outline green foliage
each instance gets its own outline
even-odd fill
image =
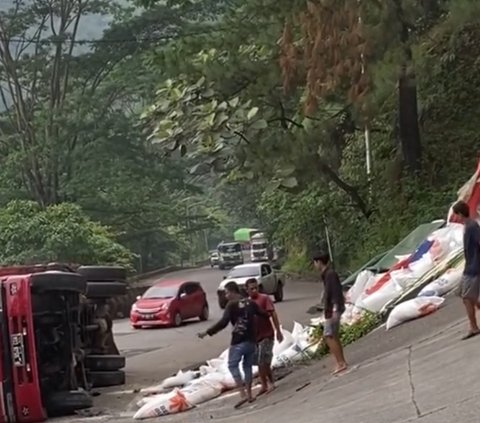
[[[343,346],[348,345],[356,341],[365,336],[381,324],[381,319],[379,315],[371,312],[366,312],[359,321],[350,326],[342,325],[340,331],[340,339]],[[323,326],[319,325],[314,328],[311,337],[311,343],[314,344],[321,341],[323,338]],[[319,359],[330,353],[325,342],[322,342],[316,352],[313,358]]]
[[[0,238],[3,247],[0,256],[0,263],[5,264],[31,264],[55,261],[84,264],[115,264],[131,267],[133,262],[133,256],[127,249],[115,241],[115,237],[111,230],[89,219],[78,206],[66,203],[49,206],[43,210],[36,202],[22,201],[13,201],[0,210]]]

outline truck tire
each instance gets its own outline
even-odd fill
[[[82,266],[77,269],[77,273],[83,275],[88,281],[97,282],[126,281],[127,276],[127,272],[125,268],[118,266]]]
[[[89,372],[87,378],[92,385],[93,388],[108,387],[121,385],[125,384],[125,372],[121,370],[117,370],[115,371],[93,371]]]
[[[124,368],[126,364],[126,360],[124,356],[118,355],[88,355],[85,359],[85,367],[92,371],[114,371],[119,370]]]
[[[80,390],[75,391],[66,391],[54,392],[45,397],[45,407],[47,411],[48,417],[59,417],[73,414],[78,410],[90,408],[93,406],[93,399],[86,391]]]
[[[87,284],[87,288],[86,293],[87,298],[98,299],[108,298],[125,295],[127,291],[127,287],[126,283],[122,282],[113,281],[107,282],[90,282],[90,280]]]
[[[48,271],[31,275],[31,287],[33,293],[42,293],[52,291],[59,291],[80,293],[82,294],[86,292],[87,287],[87,283],[84,277],[76,273],[72,273],[55,271]]]
[[[284,294],[283,285],[281,281],[278,281],[277,289],[274,295],[274,298],[276,302],[282,302],[284,297]]]

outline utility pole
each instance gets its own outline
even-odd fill
[[[370,136],[370,130],[368,124],[369,123],[365,123],[364,134],[365,145],[366,157],[366,170],[368,181],[370,181],[371,171],[371,159]],[[365,69],[365,60],[364,55],[365,54],[361,53],[361,74],[364,75],[366,70]],[[360,8],[361,0],[358,0],[359,10],[359,15],[358,20],[360,27],[362,24],[362,20]]]

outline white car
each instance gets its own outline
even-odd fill
[[[275,301],[279,302],[283,301],[284,291],[285,277],[283,273],[274,270],[269,263],[249,263],[247,264],[235,266],[220,284],[217,290],[218,302],[221,309],[225,308],[228,301],[227,300],[225,294],[225,286],[230,282],[235,282],[239,285],[240,289],[245,290],[245,284],[248,279],[255,278],[258,282],[260,291],[266,294],[274,296]]]

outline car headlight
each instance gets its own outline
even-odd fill
[[[168,309],[169,304],[165,303],[160,306],[160,310],[164,310]]]
[[[137,312],[138,310],[137,306],[134,304],[133,303],[131,310],[133,312]]]

